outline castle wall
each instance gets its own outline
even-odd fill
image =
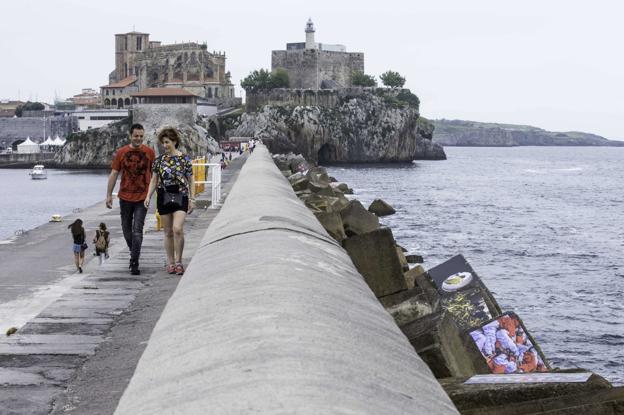
[[[318,89],[323,80],[333,80],[345,87],[351,86],[351,75],[353,71],[364,71],[364,53],[353,53],[317,50],[318,49],[300,49],[298,50],[281,50],[272,52],[272,70],[279,68],[285,69],[289,75],[290,87],[300,89]]]

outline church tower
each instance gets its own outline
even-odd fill
[[[310,17],[307,23],[305,31],[306,35],[306,38],[305,49],[316,49],[315,37],[314,32],[315,34],[315,30],[314,25],[311,19]]]

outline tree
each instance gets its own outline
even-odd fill
[[[249,75],[241,81],[241,86],[245,89],[247,93],[254,93],[259,91],[268,90],[276,88],[289,88],[289,82],[287,70],[281,69],[277,69],[272,73],[264,69],[255,70]]]
[[[351,82],[353,86],[369,87],[373,87],[377,86],[377,82],[374,76],[368,75],[360,71],[353,71],[351,78]]]
[[[36,102],[31,102],[29,101],[24,104],[19,106],[15,109],[15,115],[18,117],[22,117],[23,113],[23,111],[40,111],[45,109],[45,107],[42,103]]]
[[[288,73],[285,69],[277,68],[271,74],[271,88],[289,88],[289,78]]]
[[[405,78],[401,76],[398,72],[393,71],[389,70],[388,71],[380,75],[380,79],[385,86],[393,88],[402,88],[405,83]]]
[[[252,93],[269,88],[271,75],[267,70],[262,69],[258,70],[255,70],[252,72],[245,78],[241,82],[241,87],[245,89],[247,93]]]

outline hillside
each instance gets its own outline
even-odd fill
[[[432,121],[435,127],[433,138],[433,142],[446,146],[499,146],[503,147],[516,146],[624,146],[624,141],[609,140],[603,137],[594,134],[579,132],[551,132],[540,128],[523,125],[488,123],[470,121],[441,119]]]

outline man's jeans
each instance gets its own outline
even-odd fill
[[[137,262],[140,256],[141,248],[143,237],[143,229],[147,210],[144,205],[144,201],[136,202],[129,202],[120,199],[120,209],[123,234],[129,249],[130,249],[131,259],[132,262]]]

